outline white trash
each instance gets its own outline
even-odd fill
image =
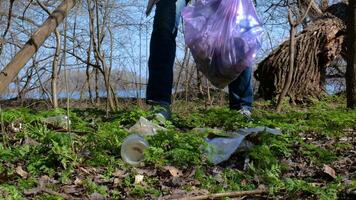
[[[142,136],[135,134],[128,136],[124,141],[121,147],[121,156],[124,161],[129,164],[135,166],[139,165],[140,163],[144,158],[144,153],[145,149],[149,147],[149,144]]]
[[[155,124],[143,117],[140,117],[139,121],[135,122],[137,123],[131,127],[128,131],[128,132],[132,134],[126,138],[123,143],[121,147],[121,156],[124,161],[129,164],[135,166],[139,165],[144,159],[144,150],[149,147],[149,146],[148,142],[143,138],[146,136],[151,136],[157,134],[158,131],[163,131],[167,130],[167,129],[156,124]]]

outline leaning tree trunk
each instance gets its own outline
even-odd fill
[[[13,80],[20,71],[30,59],[38,50],[44,42],[60,23],[62,22],[69,12],[75,5],[77,1],[75,0],[64,0],[53,12],[43,24],[31,37],[24,46],[15,56],[11,61],[0,73],[0,94],[4,91]]]
[[[287,94],[293,101],[302,101],[309,97],[319,97],[325,89],[321,80],[321,75],[322,69],[328,67],[334,59],[341,55],[345,55],[344,43],[346,30],[345,14],[347,10],[347,4],[343,3],[338,3],[328,8],[325,14],[317,19],[311,24],[296,36],[295,56],[293,76],[290,88]],[[266,58],[259,64],[254,76],[260,83],[258,92],[260,96],[266,99],[273,99],[278,97],[282,92],[289,66],[289,41],[285,41]]]
[[[347,106],[350,108],[356,108],[356,41],[355,37],[356,31],[356,4],[355,0],[354,0],[350,2],[350,7],[349,11],[350,15],[350,20],[348,26],[348,34],[349,32],[348,38],[349,42],[348,43],[349,54],[348,55],[348,62],[346,74],[347,100]]]

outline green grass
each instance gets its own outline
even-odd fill
[[[64,109],[36,111],[26,108],[6,109],[3,113],[5,125],[17,120],[23,123],[24,127],[21,132],[1,135],[0,152],[0,198],[13,199],[25,199],[24,190],[36,187],[41,177],[47,175],[56,182],[46,185],[56,190],[66,184],[73,184],[78,177],[83,182],[77,186],[83,189],[82,194],[86,197],[95,192],[111,198],[123,198],[127,197],[138,198],[155,198],[170,191],[161,186],[184,189],[188,191],[196,189],[206,189],[212,192],[251,190],[263,185],[268,188],[270,197],[281,195],[285,197],[314,197],[318,199],[335,199],[347,189],[355,189],[355,181],[345,185],[344,178],[354,179],[355,175],[345,176],[349,173],[338,173],[337,179],[331,180],[321,175],[324,163],[331,166],[354,148],[351,142],[341,142],[340,138],[350,136],[346,129],[356,129],[356,110],[346,110],[343,97],[327,97],[321,101],[302,107],[286,106],[284,113],[278,113],[268,109],[270,102],[256,102],[262,109],[255,109],[253,113],[253,121],[246,120],[236,112],[217,106],[205,109],[192,102],[181,108],[176,107],[172,122],[166,124],[167,131],[147,138],[150,146],[145,153],[145,163],[143,169],[153,173],[144,175],[143,183],[135,184],[136,168],[125,164],[120,157],[120,145],[129,134],[127,130],[142,116],[150,118],[152,113],[137,107],[112,112],[108,118],[104,110],[96,109],[71,109],[70,118],[72,122],[71,133],[55,131],[40,122],[44,118],[66,113]],[[208,162],[201,150],[207,135],[191,130],[197,127],[217,128],[230,131],[245,127],[259,127],[257,126],[279,127],[284,135],[274,136],[263,134],[258,138],[258,143],[248,154],[250,161],[246,171],[229,166],[214,166]],[[175,185],[170,174],[162,168],[168,165],[173,166],[183,171],[182,184]],[[290,175],[297,169],[287,162],[300,165],[312,174]],[[28,178],[22,178],[15,172],[18,165],[30,174]],[[113,187],[114,174],[117,169],[125,172],[124,177],[118,177],[119,182]],[[62,197],[39,193],[34,199],[60,199]],[[37,145],[24,143],[29,139],[36,141]],[[326,144],[331,141],[335,142],[331,145]],[[184,105],[183,101],[176,105]],[[99,178],[103,182],[96,182]],[[82,168],[88,172],[83,172]],[[217,168],[218,172],[213,171]]]

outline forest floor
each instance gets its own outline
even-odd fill
[[[168,130],[146,138],[151,146],[145,151],[145,161],[141,167],[133,167],[123,162],[120,156],[120,145],[129,134],[127,130],[142,116],[149,118],[152,114],[147,109],[131,106],[112,113],[107,116],[105,110],[90,108],[70,108],[71,133],[45,125],[42,120],[50,116],[57,116],[68,112],[64,109],[51,110],[45,109],[36,110],[32,107],[4,108],[1,113],[4,131],[0,136],[0,199],[177,199],[181,198],[192,199],[197,196],[207,199],[206,194],[225,193],[223,199],[356,199],[356,110],[346,110],[343,97],[332,96],[305,106],[293,106],[285,105],[283,113],[276,113],[268,101],[256,101],[256,108],[253,112],[253,121],[248,120],[236,112],[220,106],[206,108],[201,104],[191,102],[179,101],[174,104],[174,114],[171,122],[166,122],[165,126]],[[200,150],[208,134],[194,131],[196,127],[208,127],[232,131],[240,128],[262,126],[281,129],[283,135],[262,134],[256,142],[255,147],[243,155],[238,153],[233,155],[228,161],[218,165],[210,164]],[[236,197],[238,191],[252,191],[252,193]],[[247,154],[250,160],[244,159]]]

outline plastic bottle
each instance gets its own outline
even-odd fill
[[[149,145],[147,141],[141,136],[137,134],[132,134],[125,139],[121,147],[121,156],[124,161],[129,164],[135,166],[139,165],[142,160],[143,162],[144,156],[144,150],[149,147]]]

